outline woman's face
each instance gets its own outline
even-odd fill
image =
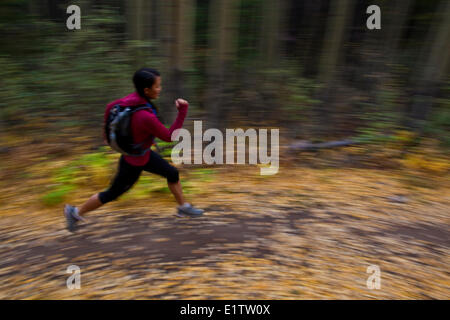
[[[161,85],[161,78],[162,77],[158,76],[155,78],[155,82],[153,84],[151,88],[145,88],[144,91],[145,95],[150,99],[156,99],[158,98],[162,88]]]

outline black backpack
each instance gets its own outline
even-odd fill
[[[150,104],[135,106],[121,106],[117,104],[110,109],[109,115],[105,125],[105,134],[107,141],[111,148],[122,154],[129,156],[142,156],[149,150],[142,148],[144,142],[137,144],[133,142],[131,127],[131,120],[133,113],[144,109],[148,109],[156,113],[155,109]]]

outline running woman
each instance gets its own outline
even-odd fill
[[[132,156],[122,155],[119,160],[118,170],[115,177],[107,190],[94,194],[80,208],[66,204],[64,208],[64,213],[69,231],[74,231],[78,222],[84,220],[83,216],[88,212],[94,210],[107,203],[116,199],[131,188],[139,178],[142,171],[150,172],[166,178],[169,188],[178,204],[177,211],[177,216],[182,217],[187,216],[194,217],[201,216],[203,212],[185,201],[180,183],[178,170],[150,148],[155,137],[168,142],[172,141],[172,133],[177,129],[181,128],[187,113],[188,101],[179,98],[174,102],[179,113],[169,130],[160,122],[157,116],[157,108],[150,102],[159,96],[162,89],[160,73],[156,69],[142,68],[134,74],[133,81],[137,91],[110,103],[106,107],[104,118],[106,123],[111,108],[118,104],[122,106],[136,106],[149,103],[153,110],[147,109],[136,111],[131,118],[131,128],[133,139],[136,144],[142,143],[147,152],[141,156]]]

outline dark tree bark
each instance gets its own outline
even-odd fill
[[[226,91],[229,86],[232,72],[232,62],[236,55],[237,45],[237,35],[238,25],[237,21],[238,7],[240,0],[212,0],[210,4],[210,23],[209,38],[211,50],[207,69],[208,77],[208,87],[206,97],[208,113],[209,126],[216,128],[222,128],[226,125],[224,121],[227,111],[227,107],[225,95]]]
[[[189,101],[191,99],[187,96],[187,90],[185,84],[187,71],[192,65],[193,45],[194,19],[194,0],[160,0],[158,4],[158,8],[162,14],[160,18],[160,41],[162,45],[162,52],[161,57],[165,63],[162,71],[164,75],[164,89],[165,93],[162,102],[166,107],[163,116],[168,121],[172,121],[176,114],[176,110],[173,106],[176,98],[184,98]]]
[[[319,67],[318,81],[322,86],[318,93],[319,98],[323,101],[318,105],[317,114],[319,123],[323,123],[324,125],[317,126],[317,135],[330,134],[331,125],[330,127],[331,120],[330,115],[332,111],[330,107],[332,100],[335,87],[337,68],[342,57],[342,47],[346,37],[346,31],[349,27],[349,22],[352,16],[353,0],[332,0],[329,11],[326,30]]]
[[[411,119],[410,124],[420,135],[423,130],[424,122],[427,118],[431,110],[434,99],[438,93],[444,76],[448,74],[450,55],[450,1],[443,0],[438,7],[435,16],[433,20],[435,24],[430,27],[425,46],[430,49],[422,54],[423,59],[419,59],[417,65],[418,74],[415,79],[416,87],[412,101],[410,117]]]

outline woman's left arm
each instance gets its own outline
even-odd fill
[[[161,122],[160,122],[156,116],[152,114],[149,122],[147,128],[149,132],[148,133],[164,141],[168,142],[172,142],[172,133],[177,129],[181,128],[184,122],[184,120],[187,114],[188,104],[187,102],[185,103],[181,103],[177,105],[178,112],[177,117],[174,122],[168,130]]]

